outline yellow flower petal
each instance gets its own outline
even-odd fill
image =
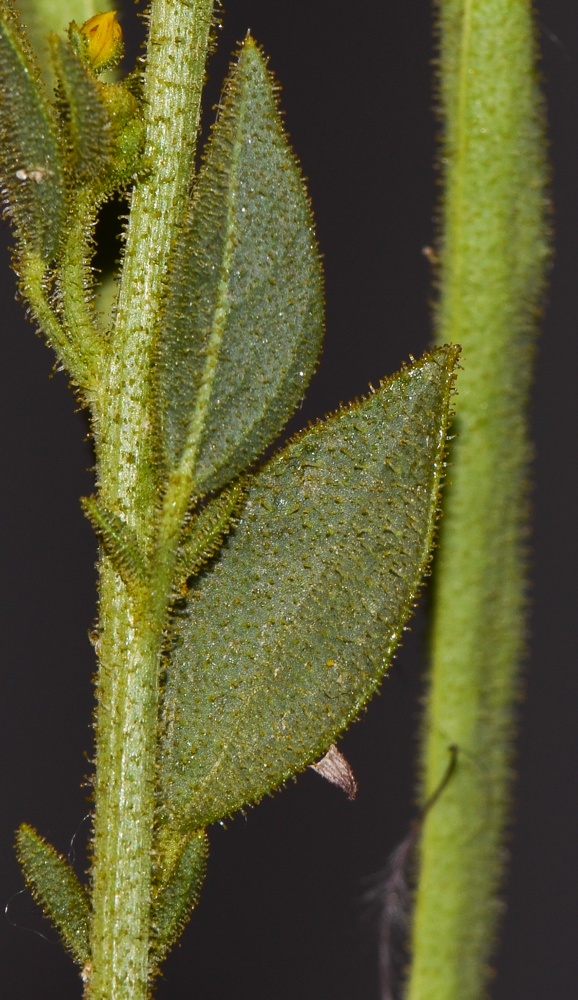
[[[99,71],[115,63],[121,58],[123,49],[123,38],[121,26],[116,19],[116,10],[95,14],[83,24],[80,29],[81,34],[87,39],[87,45],[86,52],[94,70]]]

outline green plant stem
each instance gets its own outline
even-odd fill
[[[164,281],[173,240],[183,217],[191,180],[200,113],[200,104],[213,4],[212,0],[196,0],[188,5],[179,0],[155,0],[152,4],[144,98],[146,113],[145,159],[150,163],[146,178],[137,184],[133,193],[111,356],[109,384],[116,398],[107,404],[111,437],[102,448],[102,456],[109,456],[110,471],[103,466],[101,476],[104,491],[119,491],[131,499],[120,512],[147,543],[151,541],[154,524],[151,508],[157,485],[152,470],[153,431],[150,372]]]
[[[455,744],[460,749],[456,773],[426,820],[420,850],[420,870],[413,929],[413,958],[407,1000],[476,1000],[484,995],[500,906],[497,895],[503,875],[503,835],[508,813],[514,716],[525,630],[525,544],[529,448],[526,415],[537,313],[543,288],[547,241],[545,221],[545,165],[542,107],[535,67],[535,45],[531,6],[527,0],[441,0],[440,88],[444,130],[443,161],[445,184],[440,262],[441,292],[437,323],[437,340],[462,344],[464,371],[459,375],[454,444],[435,569],[431,650],[432,669],[423,745],[424,799],[432,793],[446,767],[448,746]]]
[[[118,310],[106,383],[95,420],[101,504],[123,518],[135,534],[144,552],[150,554],[154,543],[158,484],[154,473],[153,412],[151,366],[164,277],[170,249],[182,217],[192,173],[213,0],[155,0],[152,4],[145,87],[147,174],[133,193]],[[101,570],[96,785],[93,886],[92,970],[88,993],[93,1000],[143,1000],[147,995],[152,832],[154,815],[153,783],[156,745],[159,653],[168,594],[130,596],[107,558],[102,555]]]

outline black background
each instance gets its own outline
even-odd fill
[[[421,251],[433,238],[435,126],[432,110],[432,12],[422,0],[357,0],[355,5],[319,0],[231,0],[224,11],[218,51],[211,59],[204,124],[207,128],[231,52],[248,28],[265,47],[282,87],[287,126],[309,182],[327,271],[327,335],[323,360],[293,428],[362,393],[411,354],[419,355],[430,340],[428,264]],[[95,543],[77,500],[93,490],[86,420],[75,408],[63,373],[50,378],[53,360],[15,301],[4,251],[1,291],[0,444],[1,463],[0,698],[0,973],[5,997],[71,1000],[82,995],[76,970],[24,893],[12,846],[15,827],[26,819],[65,853],[89,806],[79,785],[90,769],[93,653],[86,634],[95,616]],[[358,777],[360,792],[354,804],[311,772],[211,835],[211,858],[202,900],[159,985],[161,1000],[271,1000],[377,1000],[374,915],[363,899],[368,877],[381,868],[414,814],[414,766],[424,663],[424,610],[417,616],[381,694],[341,744]],[[533,596],[526,699],[520,710],[519,776],[504,931],[492,993],[494,1000],[574,1000],[578,990],[578,781],[578,673],[576,669],[576,496],[578,224],[578,17],[572,0],[542,0],[539,12],[542,67],[549,107],[557,248],[531,416],[536,447],[533,502]],[[132,7],[123,19],[133,60],[143,31]],[[86,821],[77,839],[77,868],[83,872]],[[2,246],[11,241],[5,225],[0,232]]]

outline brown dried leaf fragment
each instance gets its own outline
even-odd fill
[[[358,786],[352,769],[346,758],[333,743],[324,757],[316,763],[309,766],[331,783],[342,789],[351,801],[355,799]]]

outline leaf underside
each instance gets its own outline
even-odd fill
[[[17,832],[17,853],[27,881],[34,895],[59,932],[64,944],[79,964],[84,966],[90,959],[89,938],[90,911],[87,893],[64,858],[30,826],[23,824]]]
[[[281,125],[272,81],[257,45],[249,37],[231,74],[196,187],[186,227],[178,242],[168,284],[158,352],[159,414],[163,450],[168,470],[175,468],[187,444],[195,450],[194,481],[197,494],[219,488],[248,466],[279,433],[300,400],[316,365],[323,331],[323,283],[311,211],[300,172]]]
[[[247,500],[238,521],[212,565],[193,582],[167,670],[159,767],[161,821],[183,831],[204,826],[263,796],[323,754],[374,692],[389,662],[414,603],[430,554],[441,479],[452,382],[458,348],[441,347],[386,381],[377,393],[304,432],[250,480]]]
[[[11,7],[2,1],[0,8],[0,175],[21,242],[26,249],[36,251],[47,263],[54,259],[65,219],[65,199],[60,156],[55,125],[47,103],[43,96],[43,87],[35,57]]]

